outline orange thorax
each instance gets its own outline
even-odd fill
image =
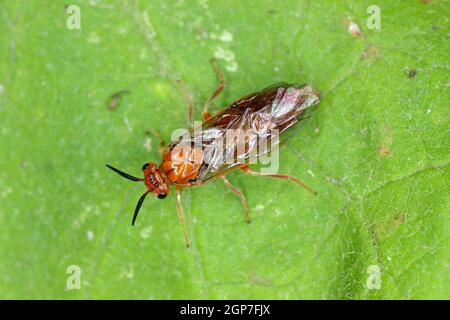
[[[203,161],[204,156],[203,151],[199,148],[194,147],[177,145],[171,150],[165,151],[163,155],[163,161],[160,167],[160,169],[166,176],[171,183],[182,185],[188,183],[196,178]]]

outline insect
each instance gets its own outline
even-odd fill
[[[183,188],[199,186],[214,180],[221,179],[233,194],[239,197],[243,206],[247,223],[251,222],[247,201],[243,193],[229,182],[225,175],[233,171],[240,170],[244,173],[254,176],[263,176],[289,180],[303,187],[312,193],[317,194],[314,190],[295,177],[273,173],[263,173],[251,170],[248,162],[269,154],[277,144],[279,140],[273,138],[281,134],[304,118],[306,109],[317,104],[320,99],[320,94],[309,85],[295,85],[283,83],[270,86],[258,92],[249,94],[237,100],[214,115],[211,115],[208,109],[211,103],[221,92],[224,86],[224,77],[217,63],[214,64],[220,83],[215,91],[204,105],[202,114],[203,121],[200,127],[193,127],[193,104],[189,102],[189,116],[190,128],[186,133],[167,145],[161,139],[160,150],[163,159],[159,165],[153,162],[146,163],[142,168],[143,178],[138,178],[124,172],[109,165],[107,167],[128,180],[139,182],[143,182],[147,190],[139,199],[134,212],[132,223],[134,225],[142,204],[148,194],[153,193],[159,199],[164,199],[170,192],[170,187],[175,186],[178,217],[186,247],[190,244],[183,220],[183,211],[181,197]],[[255,152],[259,147],[258,140],[263,140],[270,145],[260,152]],[[238,135],[234,134],[232,139],[225,139],[230,131],[252,133]]]

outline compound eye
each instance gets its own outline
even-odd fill
[[[147,163],[143,165],[142,170],[148,169],[147,168],[149,165],[149,163]]]
[[[163,199],[166,198],[167,194],[165,193],[161,193],[157,195],[158,200],[159,199]]]

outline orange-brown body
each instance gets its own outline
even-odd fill
[[[185,187],[197,186],[217,178],[222,179],[227,187],[240,198],[245,212],[246,221],[250,223],[250,217],[247,202],[244,195],[228,181],[224,175],[239,169],[248,174],[289,180],[301,186],[315,194],[316,192],[295,177],[277,174],[264,174],[253,171],[248,167],[248,161],[254,157],[264,156],[263,152],[270,152],[269,148],[260,150],[255,139],[264,138],[271,141],[271,147],[277,144],[278,140],[272,141],[274,131],[280,134],[304,118],[305,110],[319,102],[319,93],[308,85],[277,84],[239,99],[213,116],[208,112],[207,107],[213,99],[221,92],[223,85],[223,77],[219,75],[222,82],[205,105],[203,112],[203,122],[200,128],[191,127],[189,131],[177,141],[173,141],[162,151],[162,160],[159,166],[153,162],[147,163],[142,167],[143,178],[137,178],[108,165],[107,167],[128,180],[144,183],[147,189],[137,203],[133,217],[132,224],[134,225],[137,215],[146,196],[152,193],[160,199],[164,199],[169,194],[171,185],[176,186],[178,218],[182,227],[183,234],[187,247],[189,242],[183,221],[183,212],[181,204],[181,190]],[[229,132],[235,130],[240,130],[253,134],[240,136],[236,139],[224,140]],[[238,146],[243,144],[245,147],[241,153]],[[190,119],[192,114],[192,106],[190,105]],[[260,153],[252,153],[256,149]]]
[[[185,146],[176,146],[172,149],[167,149],[163,154],[163,159],[159,169],[165,176],[170,184],[183,185],[187,185],[196,179],[204,157],[203,152],[200,148]]]

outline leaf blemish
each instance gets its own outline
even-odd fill
[[[219,35],[214,34],[216,33],[211,33],[210,37],[212,38],[210,39],[218,39],[223,42],[229,42],[233,41],[233,34],[230,32],[226,30],[225,30]]]
[[[388,237],[392,236],[393,233],[402,225],[406,222],[408,217],[408,213],[406,212],[402,211],[397,213],[393,213],[393,216],[382,222],[376,223],[374,227],[374,234],[378,240],[386,239]]]
[[[401,212],[395,217],[394,221],[394,225],[397,227],[398,227],[406,221],[407,217],[407,213],[405,212]]]
[[[383,146],[381,147],[380,148],[378,152],[381,157],[386,157],[390,155],[391,154],[391,150],[388,148]]]
[[[248,281],[250,284],[259,286],[268,287],[273,286],[273,281],[272,279],[256,275],[250,275],[248,279]]]
[[[363,60],[373,60],[379,58],[381,54],[379,48],[374,45],[368,45],[363,52],[362,57]]]
[[[381,157],[385,157],[390,156],[392,152],[391,151],[390,147],[392,143],[392,131],[390,127],[386,125],[381,128],[380,139],[380,146],[378,150],[378,155]]]
[[[128,94],[131,92],[127,90],[121,90],[113,94],[109,97],[107,105],[110,110],[116,110],[119,105],[123,95]]]
[[[91,241],[94,239],[94,232],[92,230],[88,230],[86,235],[88,240]]]
[[[89,43],[96,44],[100,43],[101,39],[100,38],[96,32],[91,32],[86,40]]]
[[[140,232],[140,236],[144,239],[145,239],[149,238],[151,233],[152,233],[153,229],[153,227],[151,226],[147,226],[149,227],[143,228]]]
[[[238,66],[235,60],[235,56],[234,52],[225,49],[220,46],[217,46],[213,56],[217,59],[226,61],[226,67],[225,65],[226,70],[230,71],[231,72],[236,72],[238,68]]]
[[[408,78],[414,78],[417,74],[417,70],[413,69],[411,69],[407,71],[407,74]]]
[[[343,19],[344,26],[345,25],[347,26],[347,30],[353,37],[357,38],[361,38],[363,35],[362,31],[358,24],[353,21],[352,20],[350,17]]]
[[[149,152],[152,150],[151,142],[152,142],[151,138],[147,137],[144,141],[143,145],[146,151]]]

